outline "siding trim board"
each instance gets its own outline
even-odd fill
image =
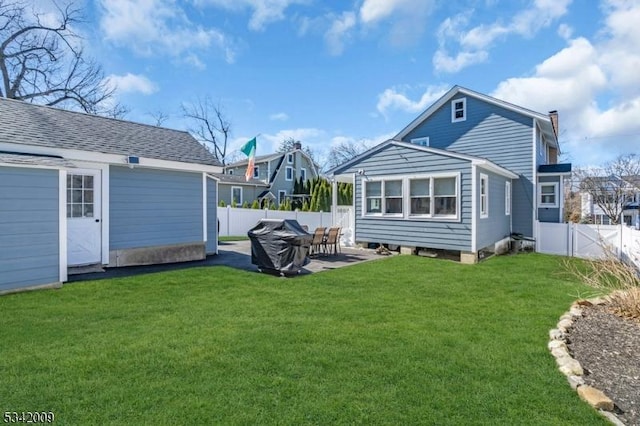
[[[67,170],[59,170],[59,195],[58,193],[59,201],[59,244],[59,282],[66,282],[68,278],[68,272],[67,267],[68,263],[67,256],[67,221],[66,212],[67,204],[66,206],[67,188]]]

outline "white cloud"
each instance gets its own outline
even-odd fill
[[[609,156],[614,157],[618,154],[636,152],[640,142],[640,82],[637,71],[640,67],[640,32],[637,25],[640,14],[640,4],[610,0],[606,9],[608,13],[603,30],[594,44],[583,37],[570,40],[567,47],[558,52],[537,66],[531,77],[511,78],[500,83],[492,95],[505,100],[542,112],[554,109],[559,109],[562,148],[584,164],[599,164]]]
[[[350,39],[351,31],[356,26],[356,16],[354,12],[347,12],[343,12],[343,13],[334,19],[329,29],[325,34],[325,41],[331,55],[340,55],[344,50],[345,44]]]
[[[143,75],[128,73],[124,75],[118,75],[112,74],[106,77],[105,79],[108,85],[116,89],[118,93],[122,94],[125,93],[141,93],[145,95],[149,95],[158,91],[158,87],[153,82]]]
[[[398,110],[411,113],[416,113],[421,112],[438,99],[447,91],[447,87],[441,86],[429,86],[421,96],[418,101],[412,101],[406,94],[408,87],[395,87],[387,89],[378,96],[377,111],[384,116],[387,116],[388,112],[392,110]]]
[[[285,129],[273,134],[263,134],[258,137],[258,150],[261,154],[260,155],[276,152],[282,142],[286,139],[292,138],[302,142],[303,146],[307,145],[311,146],[324,143],[324,138],[326,137],[326,133],[322,130],[315,128],[299,128],[295,129]]]
[[[434,55],[433,62],[435,70],[441,72],[457,72],[470,65],[486,61],[489,56],[489,50],[496,41],[512,35],[516,35],[526,38],[531,38],[542,29],[548,27],[559,18],[566,14],[568,6],[572,0],[535,0],[531,7],[517,13],[508,23],[504,24],[499,20],[489,24],[482,24],[470,29],[466,29],[474,11],[470,10],[446,19],[441,24],[437,32],[438,36],[439,48]],[[450,45],[454,45],[453,51],[459,51],[452,55]]]
[[[281,20],[285,19],[285,12],[288,7],[295,4],[304,4],[308,2],[307,0],[197,0],[195,4],[202,5],[207,4],[233,11],[240,11],[251,8],[252,12],[248,27],[252,30],[257,31],[261,31],[265,29],[267,25]]]
[[[568,40],[572,38],[573,32],[574,31],[572,27],[564,23],[563,23],[559,25],[557,32],[559,36],[566,40]]]
[[[194,50],[206,50],[212,47],[220,49],[224,54],[226,61],[232,63],[235,58],[235,50],[233,44],[225,34],[214,28],[206,28],[193,24],[189,19],[185,11],[172,0],[100,0],[102,15],[100,23],[102,31],[107,39],[117,44],[129,47],[139,54],[147,56],[159,54],[177,57],[185,56],[185,62],[194,64],[200,68],[204,65],[200,60],[194,61]]]
[[[395,45],[403,45],[411,43],[418,39],[427,27],[425,24],[427,17],[434,8],[434,0],[364,0],[358,12],[358,15],[361,23],[365,28],[386,21],[388,30],[389,41]]]
[[[359,12],[361,21],[366,24],[377,22],[390,17],[393,14],[399,11],[408,12],[415,9],[423,0],[414,1],[416,0],[364,0]]]
[[[288,114],[287,114],[283,112],[278,112],[280,113],[275,113],[270,115],[269,118],[270,120],[275,121],[287,121],[289,118]]]

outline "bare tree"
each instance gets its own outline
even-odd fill
[[[154,126],[160,127],[169,119],[169,115],[160,110],[156,110],[158,111],[146,113],[149,115],[153,118],[155,122]]]
[[[204,145],[211,150],[215,157],[224,165],[226,165],[227,159],[227,145],[231,130],[231,124],[226,118],[222,107],[219,103],[215,104],[208,96],[203,99],[198,98],[194,103],[182,104],[182,109],[184,116],[190,119],[195,124],[188,130]]]
[[[73,25],[80,23],[80,10],[70,5],[63,9],[57,6],[57,16],[55,20],[47,19],[34,10],[28,11],[25,3],[19,0],[12,1],[0,0],[0,97],[4,97],[53,106],[79,108],[88,113],[111,115],[116,114],[121,106],[112,107],[107,101],[116,90],[105,81],[101,67],[91,60],[85,59],[81,44],[81,39],[72,29]]]
[[[336,145],[331,147],[328,156],[328,168],[334,168],[356,157],[369,149],[370,145],[364,140],[357,141],[343,141]]]
[[[600,168],[585,168],[575,171],[580,182],[580,188],[583,193],[588,193],[594,204],[598,206],[614,225],[619,223],[629,197],[640,191],[640,157],[634,154],[621,155],[614,160],[606,163]]]

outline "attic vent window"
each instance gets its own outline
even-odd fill
[[[418,137],[420,138],[415,138],[411,139],[411,143],[422,146],[427,147],[431,146],[430,145],[429,137]]]
[[[458,122],[466,120],[466,98],[462,98],[451,101],[451,114],[452,122]]]

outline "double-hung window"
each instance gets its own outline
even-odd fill
[[[558,183],[539,183],[539,189],[538,194],[539,206],[547,208],[552,207],[559,207],[558,198]]]
[[[431,178],[422,178],[420,179],[410,179],[409,183],[410,189],[409,188],[410,196],[410,209],[409,214],[413,216],[427,216],[431,214]]]
[[[241,205],[243,202],[242,191],[242,187],[232,187],[232,203],[239,204]]]
[[[253,178],[259,178],[260,171],[259,166],[255,166],[254,169]]]
[[[484,174],[480,174],[480,218],[488,218],[488,204],[489,198],[488,200],[489,182],[488,175]]]
[[[385,214],[393,215],[397,214],[401,215],[403,212],[403,180],[388,180],[383,182],[385,198],[384,200],[385,204]]]
[[[382,213],[382,190],[381,192],[382,185],[382,181],[376,181],[372,182],[365,182],[366,206],[365,210],[366,214],[378,214]]]
[[[455,217],[457,214],[457,188],[456,177],[433,178],[434,192],[434,216],[439,217]]]
[[[285,180],[288,181],[292,181],[293,179],[293,168],[289,166],[287,166],[285,170]]]
[[[451,122],[460,122],[466,120],[466,98],[459,98],[461,99],[456,99],[451,102]]]

